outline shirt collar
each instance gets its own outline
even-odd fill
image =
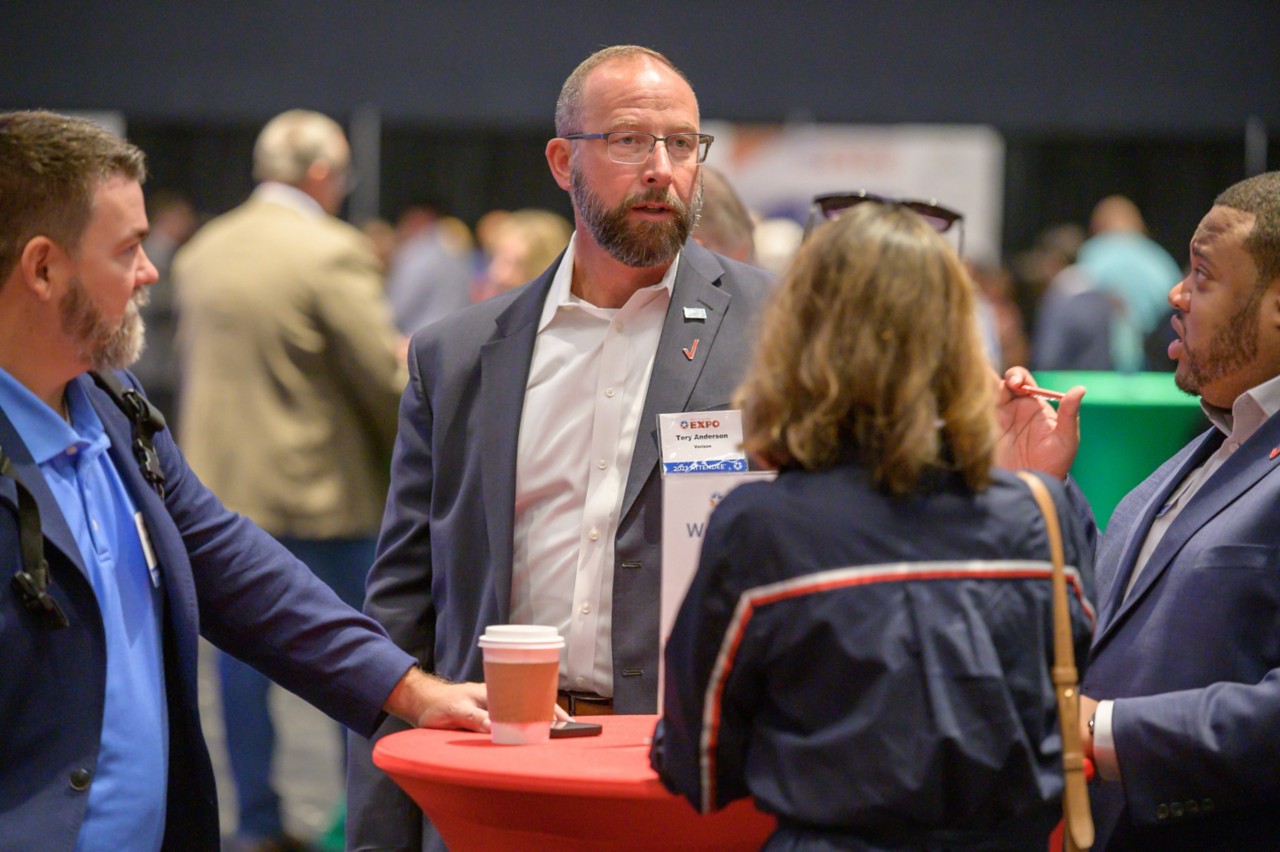
[[[1201,400],[1202,409],[1215,427],[1239,444],[1243,444],[1259,427],[1280,410],[1280,375],[1254,387],[1237,397],[1229,411]]]
[[[274,181],[266,181],[259,184],[251,196],[256,200],[264,201],[286,207],[308,217],[323,217],[327,215],[319,203],[313,198],[294,186]]]
[[[544,303],[537,330],[541,332],[549,325],[559,309],[568,306],[578,306],[588,304],[573,294],[571,289],[572,277],[576,254],[575,250],[577,235],[576,231],[571,237],[560,264],[555,273],[547,296]],[[642,288],[637,293],[665,290],[670,298],[682,253],[677,254],[659,282],[648,287]]]
[[[99,417],[78,381],[69,382],[65,392],[70,424],[33,393],[4,370],[0,368],[0,404],[36,463],[43,464],[75,447],[77,453],[99,452],[105,449],[109,441]]]

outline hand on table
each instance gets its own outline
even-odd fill
[[[485,686],[481,683],[450,683],[413,667],[409,670],[393,690],[383,709],[417,727],[458,728],[482,732],[490,731],[490,724]]]
[[[1037,386],[1029,371],[1021,366],[1008,369],[1003,379],[995,376],[998,431],[996,465],[1011,470],[1033,468],[1064,479],[1068,474],[1079,447],[1079,409],[1086,389],[1078,385],[1067,392],[1056,410],[1049,402],[1018,392],[1024,388]]]

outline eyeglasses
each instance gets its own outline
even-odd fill
[[[904,207],[918,214],[939,233],[945,233],[958,224],[958,253],[963,253],[964,217],[962,213],[941,205],[935,200],[900,199],[878,195],[859,190],[855,192],[825,194],[814,197],[804,234],[806,238],[820,220],[831,220],[837,218],[849,209],[863,202],[871,202]]]
[[[645,163],[653,152],[658,142],[663,142],[672,163],[683,165],[693,162],[704,163],[714,137],[706,134],[688,133],[671,134],[664,137],[645,132],[631,131],[614,131],[602,133],[581,133],[559,137],[568,140],[604,139],[610,161],[620,164],[633,165]]]

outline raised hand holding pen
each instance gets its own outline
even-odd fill
[[[996,461],[999,466],[1013,470],[1029,468],[1043,471],[1064,479],[1071,468],[1079,446],[1079,408],[1086,389],[1078,385],[1061,395],[1056,409],[1045,398],[1046,394],[1036,384],[1030,372],[1023,367],[1014,367],[1005,372],[1003,379],[995,376],[998,431]]]

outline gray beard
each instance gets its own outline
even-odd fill
[[[612,209],[607,208],[599,196],[590,189],[574,163],[571,168],[571,197],[576,211],[596,242],[619,262],[634,268],[646,268],[668,264],[673,261],[684,245],[697,222],[702,206],[702,184],[700,175],[692,202],[688,207],[674,194],[656,190],[629,196]],[[631,225],[626,218],[631,207],[646,202],[662,203],[671,207],[677,214],[673,222],[647,222]]]
[[[113,326],[91,300],[80,279],[72,279],[68,291],[59,304],[63,332],[76,341],[79,347],[78,356],[95,370],[114,370],[126,368],[137,361],[145,346],[145,325],[139,309],[149,301],[149,292],[142,288],[131,299],[120,322]]]

